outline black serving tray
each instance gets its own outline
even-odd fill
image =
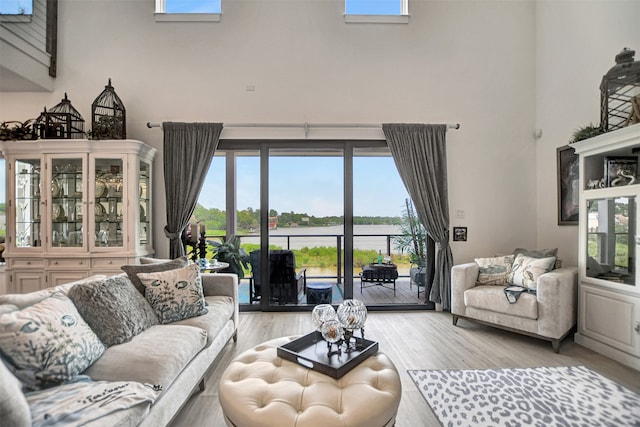
[[[322,337],[321,332],[315,331],[290,342],[277,348],[277,356],[313,370],[337,379],[343,376],[371,355],[377,353],[378,349],[378,342],[366,340],[366,339],[355,337],[357,349],[347,353],[344,349],[344,345],[340,355],[334,354],[329,358],[327,343]],[[332,347],[333,350],[338,349],[335,343]]]

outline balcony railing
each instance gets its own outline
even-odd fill
[[[335,258],[336,271],[336,275],[320,275],[308,274],[307,277],[312,278],[336,278],[337,283],[342,283],[343,270],[344,234],[269,234],[269,244],[289,250],[299,250],[305,247],[336,247],[336,260]],[[364,250],[372,250],[376,252],[381,251],[384,256],[388,256],[399,255],[392,253],[392,238],[400,235],[398,234],[354,234],[354,248]],[[241,243],[260,243],[260,235],[238,235],[241,239]],[[407,271],[406,274],[401,274],[401,277],[409,277]],[[308,267],[303,265],[298,265],[297,268]],[[376,260],[372,259],[367,262],[372,262]],[[352,277],[359,278],[358,274]]]

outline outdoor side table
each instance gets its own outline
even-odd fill
[[[372,286],[381,286],[389,289],[393,289],[395,296],[396,290],[396,280],[398,277],[397,266],[394,264],[377,264],[373,263],[368,265],[363,266],[363,270],[360,274],[361,278],[361,294],[363,289]],[[387,285],[392,285],[392,288]]]
[[[328,283],[308,283],[306,287],[307,293],[307,304],[331,304],[332,300],[332,285]]]

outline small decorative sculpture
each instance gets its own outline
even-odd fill
[[[347,353],[363,350],[364,346],[362,339],[364,339],[364,326],[367,316],[367,310],[365,304],[358,300],[352,299],[346,299],[339,306],[337,311],[329,304],[324,304],[316,305],[312,312],[312,320],[318,332],[320,332],[323,338],[327,343],[329,358],[334,355],[341,355],[343,350]],[[354,331],[360,329],[361,338],[359,341],[354,335]],[[333,351],[333,344],[337,344],[337,350]]]
[[[312,312],[312,320],[315,326],[317,331],[321,332],[323,324],[327,321],[336,319],[336,312],[332,305],[328,304],[320,304],[315,306]]]
[[[604,188],[605,186],[605,184],[604,179],[597,180],[595,179],[589,179],[587,183],[587,188],[589,189],[593,189]]]
[[[636,182],[636,178],[632,171],[623,168],[619,168],[616,173],[617,177],[611,181],[611,186],[615,186],[630,185],[634,184]]]
[[[341,343],[343,339],[344,335],[344,331],[343,327],[338,320],[332,319],[324,322],[321,328],[321,333],[324,339],[327,343],[328,351],[328,356],[329,358],[337,353],[338,356],[342,354],[342,347]],[[336,351],[332,351],[333,343],[338,343]]]
[[[361,338],[364,338],[364,326],[367,316],[367,310],[365,305],[361,301],[353,299],[347,299],[342,302],[339,307],[337,313],[338,319],[345,329],[345,343],[347,351],[359,350],[358,342],[354,336],[354,331],[360,328]]]

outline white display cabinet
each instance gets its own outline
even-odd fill
[[[118,274],[122,265],[136,262],[139,257],[153,255],[151,202],[152,164],[156,150],[139,141],[129,140],[42,140],[38,141],[4,141],[0,145],[7,167],[7,237],[5,253],[8,292],[29,292],[83,278],[95,274]]]
[[[579,279],[578,332],[575,336],[575,342],[636,369],[640,369],[640,276],[638,272],[638,258],[640,244],[638,204],[640,200],[640,125],[635,125],[572,144],[580,159]]]

